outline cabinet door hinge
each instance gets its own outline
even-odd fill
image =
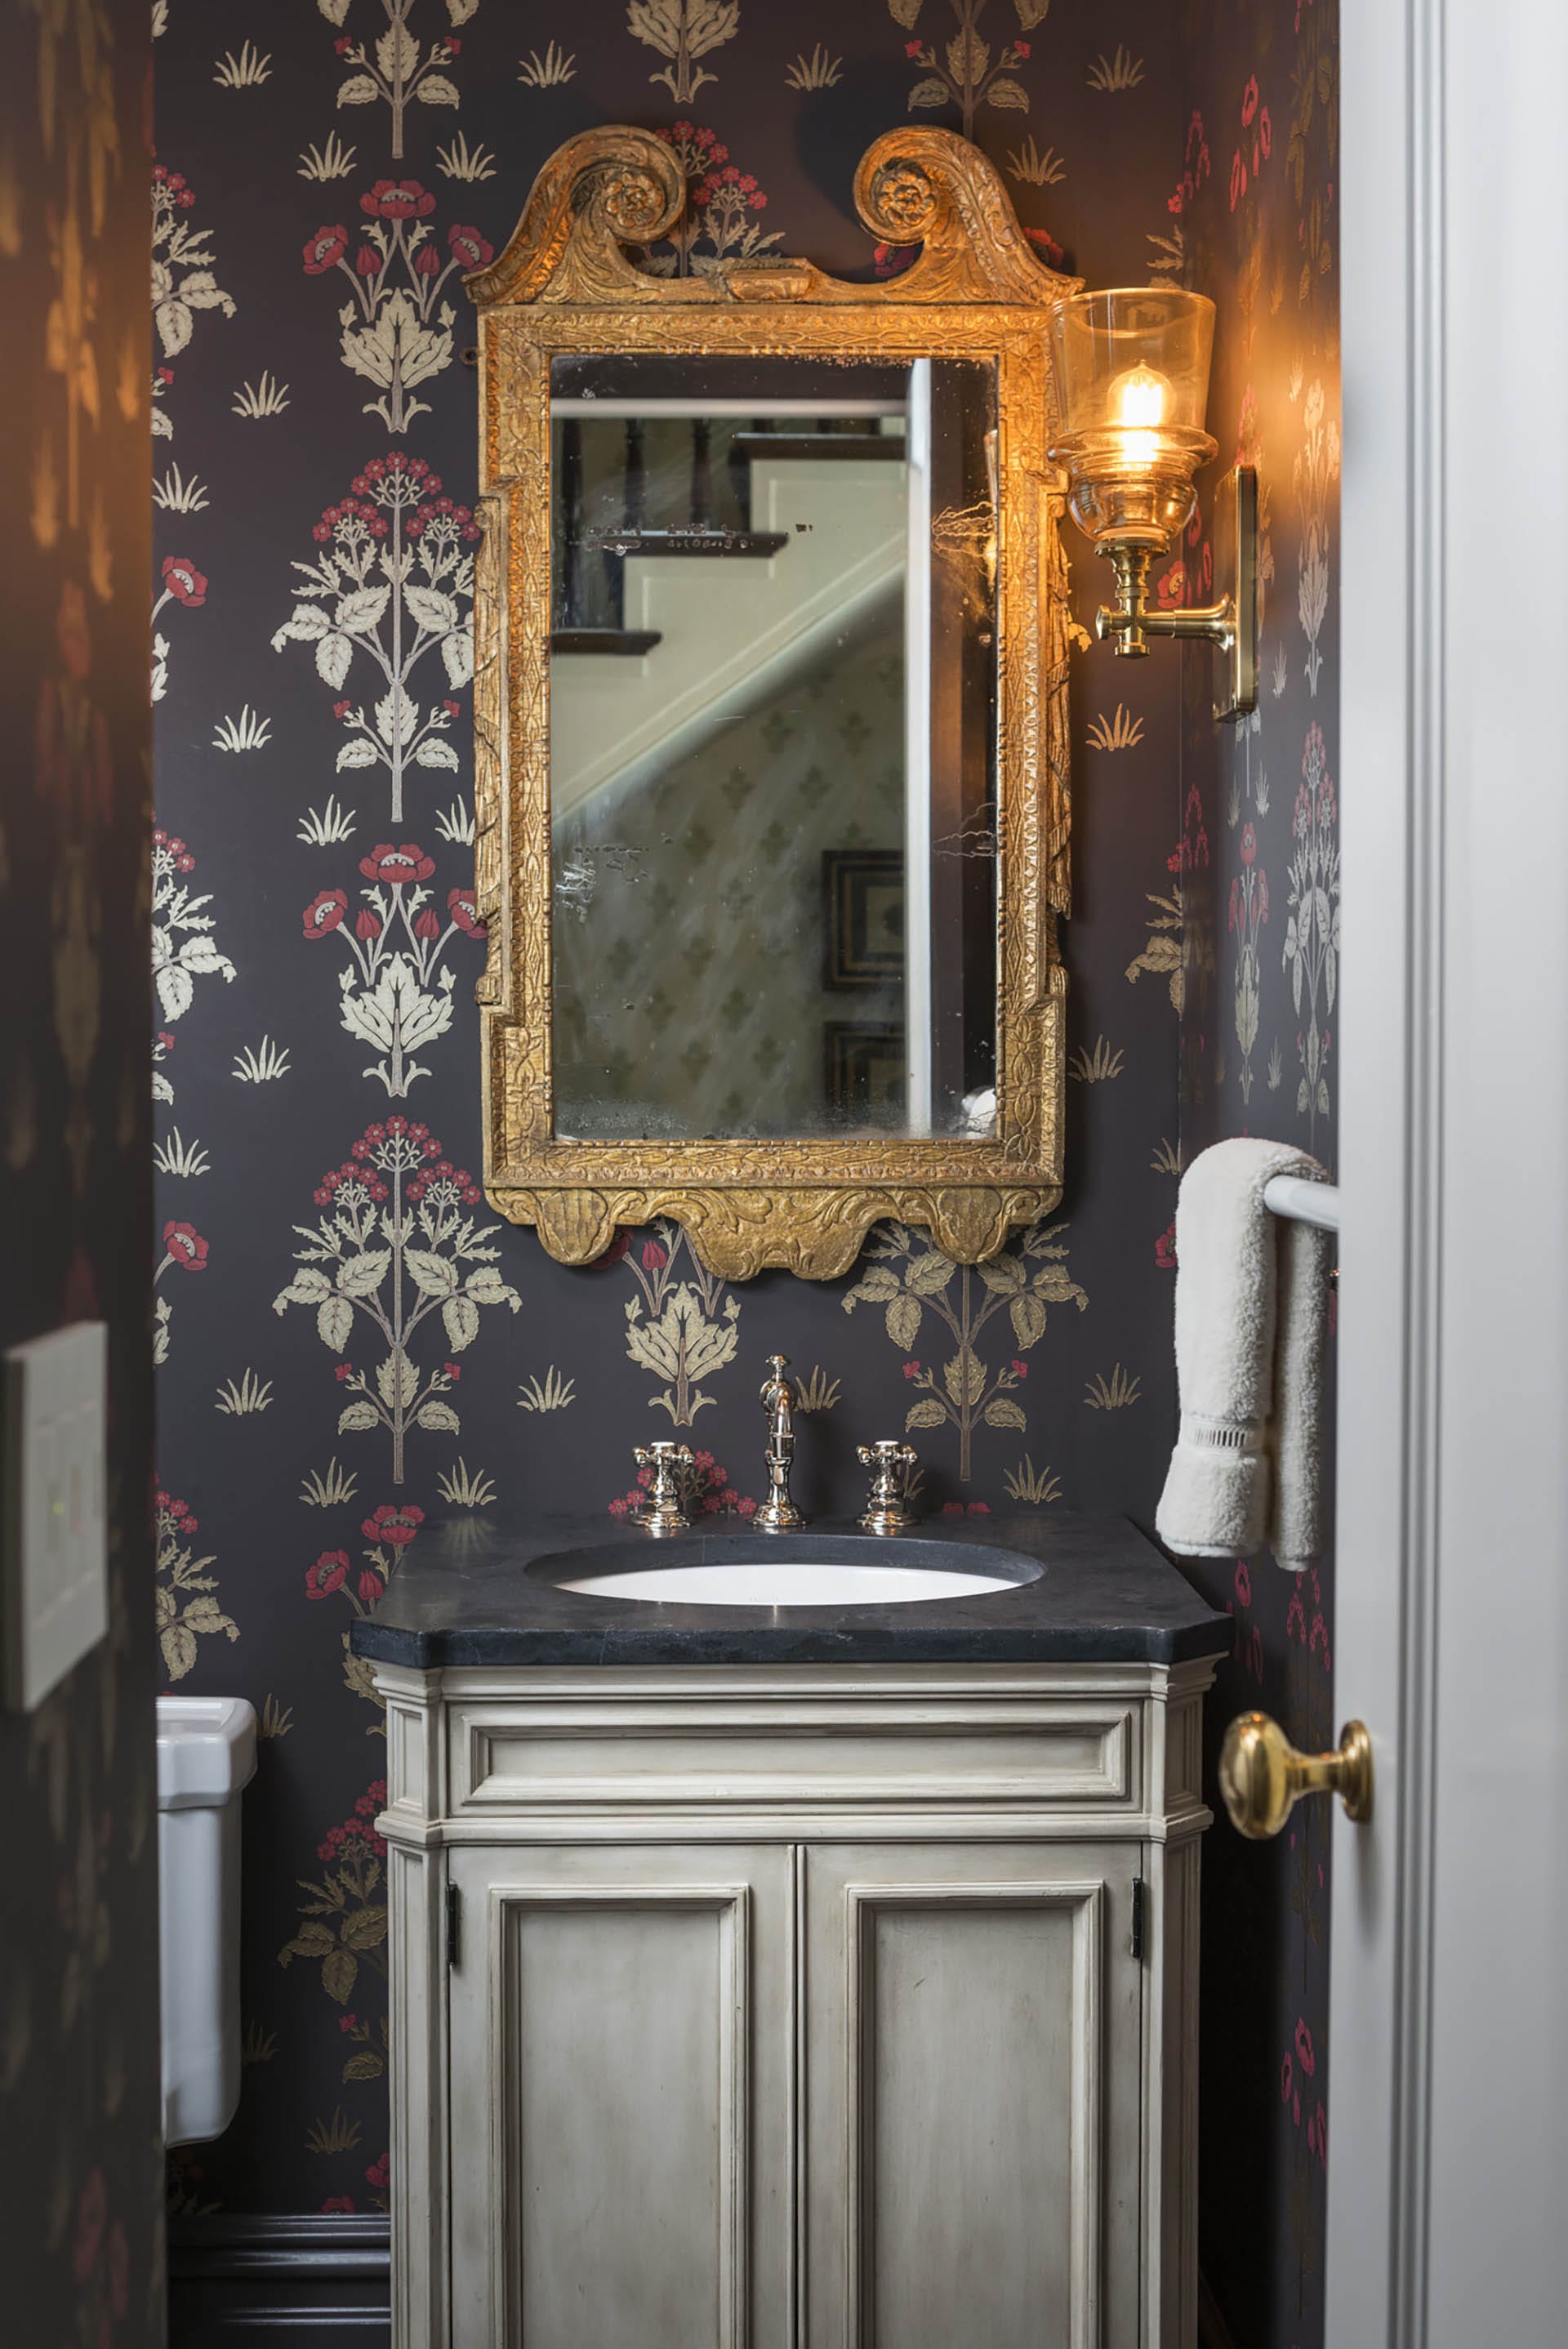
[[[446,1888],[446,1958],[449,1967],[456,1967],[459,1961],[460,1940],[460,1895],[459,1887],[454,1883],[449,1882]]]
[[[1142,1961],[1144,1954],[1146,1889],[1145,1881],[1140,1876],[1133,1879],[1131,1898],[1130,1954],[1135,1961]]]

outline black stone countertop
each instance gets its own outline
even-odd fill
[[[447,1666],[1034,1662],[1170,1662],[1223,1652],[1233,1629],[1125,1518],[1063,1511],[1044,1516],[934,1517],[891,1539],[867,1537],[849,1519],[821,1520],[793,1535],[770,1535],[734,1522],[656,1540],[601,1516],[538,1517],[525,1533],[472,1516],[424,1531],[371,1617],[352,1626],[352,1649],[361,1656],[419,1670]],[[828,1563],[875,1562],[983,1572],[1015,1572],[1015,1588],[896,1604],[782,1609],[668,1603],[591,1595],[558,1588],[558,1578],[641,1568],[764,1561],[771,1552]]]

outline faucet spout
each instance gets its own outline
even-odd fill
[[[797,1397],[793,1382],[785,1376],[789,1358],[775,1353],[768,1358],[769,1375],[761,1387],[759,1402],[769,1419],[769,1440],[765,1456],[769,1485],[769,1499],[758,1510],[754,1523],[769,1531],[788,1530],[805,1524],[803,1513],[792,1503],[789,1489],[795,1446],[794,1417]]]

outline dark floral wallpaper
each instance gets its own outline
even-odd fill
[[[0,1287],[0,1346],[9,1347],[77,1319],[108,1324],[109,1632],[31,1715],[0,1712],[0,1781],[5,1802],[5,1883],[0,1903],[0,2210],[6,2336],[19,2343],[149,2349],[163,2338],[162,2174],[157,2035],[157,1912],[149,1497],[153,1390],[147,1360],[151,1144],[147,1075],[146,867],[150,789],[144,590],[149,548],[145,191],[149,168],[150,41],[145,0],[27,0],[0,18],[5,117],[0,140],[0,394],[9,453],[0,474],[0,510],[13,558],[0,626],[0,1217],[8,1237]]]
[[[170,0],[156,12],[155,366],[159,1258],[160,1630],[167,1679],[253,1696],[265,1733],[246,1815],[246,2091],[232,2130],[175,2165],[180,2208],[370,2210],[387,2203],[380,1718],[346,1636],[433,1520],[454,1512],[624,1506],[635,1441],[676,1433],[699,1448],[710,1508],[748,1510],[763,1486],[758,1388],[768,1352],[781,1348],[805,1382],[803,1498],[820,1512],[857,1497],[856,1442],[913,1427],[934,1509],[1086,1506],[1151,1518],[1173,1430],[1170,1230],[1183,1147],[1182,1055],[1208,1077],[1232,1032],[1213,923],[1232,841],[1212,745],[1192,734],[1197,811],[1186,819],[1179,659],[1080,658],[1074,685],[1074,892],[1068,1191],[1056,1220],[1016,1242],[994,1279],[934,1263],[923,1240],[885,1232],[843,1282],[717,1281],[670,1227],[624,1235],[599,1267],[570,1271],[487,1213],[476,1179],[479,1147],[465,616],[471,599],[476,411],[460,274],[509,234],[537,166],[573,131],[620,119],[668,136],[693,181],[691,231],[652,263],[687,271],[746,251],[797,251],[850,274],[879,265],[849,202],[854,164],[872,136],[912,115],[968,131],[995,160],[1041,249],[1099,285],[1235,270],[1228,153],[1265,105],[1270,150],[1246,214],[1295,251],[1291,141],[1294,0],[1193,16],[1144,0],[854,0],[820,14],[744,0],[617,0],[573,16],[534,0],[321,0],[282,16],[243,0]],[[1273,310],[1273,248],[1255,298],[1276,568],[1265,660],[1285,647],[1288,696],[1307,693],[1294,601],[1302,395],[1287,398],[1293,339],[1309,349],[1295,274]],[[1323,1148],[1327,1111],[1296,1112],[1297,1022],[1275,951],[1253,1054],[1258,1102]],[[325,620],[390,532],[416,558],[397,598],[367,598],[346,630]],[[375,1285],[345,1300],[324,1271],[376,1218]],[[418,717],[396,741],[377,709],[395,676]],[[1069,549],[1086,616],[1103,585],[1081,541]],[[745,1048],[709,1018],[695,1039],[745,1069]],[[1333,310],[1329,274],[1311,294],[1319,338]],[[1226,373],[1217,395],[1233,437],[1242,397]],[[1321,113],[1307,131],[1310,192],[1320,178]],[[1273,2040],[1245,2056],[1278,2085]],[[1293,885],[1270,848],[1279,913]],[[1292,2349],[1306,2325],[1253,2337]]]
[[[1248,1133],[1299,1143],[1334,1172],[1339,918],[1337,777],[1339,377],[1336,190],[1337,18],[1333,0],[1296,0],[1262,9],[1240,0],[1202,0],[1185,16],[1196,66],[1186,149],[1168,232],[1170,268],[1216,300],[1218,318],[1209,423],[1226,459],[1260,467],[1264,598],[1259,710],[1234,732],[1212,726],[1200,663],[1188,669],[1183,735],[1183,810],[1173,874],[1191,908],[1183,934],[1182,1133],[1186,1156],[1220,1137]],[[1328,1806],[1302,1806],[1276,1844],[1245,1845],[1222,1816],[1204,1850],[1202,2196],[1202,2269],[1236,2342],[1304,2349],[1323,2340],[1323,2247],[1328,2119]],[[1332,1560],[1303,1576],[1282,1574],[1267,1557],[1226,1568],[1189,1560],[1190,1576],[1234,1617],[1234,1644],[1208,1710],[1211,1758],[1227,1720],[1253,1705],[1271,1711],[1304,1750],[1334,1744]],[[1200,519],[1182,554],[1194,590],[1202,589],[1212,554]]]

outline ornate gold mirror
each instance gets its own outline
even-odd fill
[[[1055,925],[1067,902],[1067,626],[1044,354],[1044,312],[1078,285],[1037,260],[994,169],[972,145],[932,129],[892,132],[867,150],[854,183],[860,218],[906,268],[870,285],[835,281],[807,263],[763,256],[693,273],[687,183],[676,152],[651,133],[611,127],[570,140],[542,170],[507,250],[468,284],[480,312],[483,548],[476,607],[477,897],[490,933],[482,1002],[486,1190],[567,1263],[600,1255],[618,1225],[676,1217],[708,1267],[734,1279],[775,1264],[819,1278],[845,1271],[878,1218],[928,1227],[954,1260],[978,1262],[1057,1204],[1061,1173],[1064,985]]]

